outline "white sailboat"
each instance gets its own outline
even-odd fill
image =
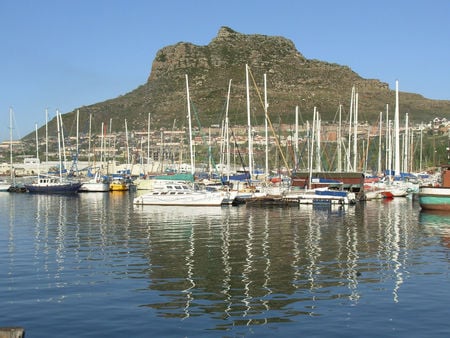
[[[108,180],[102,173],[101,169],[103,165],[103,160],[104,138],[104,124],[102,121],[101,128],[102,128],[101,133],[101,145],[100,149],[101,149],[100,167],[96,169],[93,177],[88,180],[83,182],[79,190],[81,192],[108,192],[110,189],[110,184]]]
[[[0,179],[0,192],[5,192],[9,191],[9,189],[11,186],[11,184],[7,181],[3,179]]]
[[[12,148],[12,108],[10,108],[10,172],[11,182],[8,182],[8,181],[4,179],[0,179],[0,192],[2,191],[4,192],[9,191],[10,187],[11,188],[14,175],[13,170]]]
[[[185,183],[181,182],[176,182],[165,180],[161,180],[150,191],[134,198],[133,203],[137,205],[158,205],[181,206],[221,206],[225,196],[219,191],[211,191],[197,190]],[[191,119],[188,75],[186,75],[187,106],[188,112],[189,136],[190,155],[191,163],[191,174],[193,177],[195,170],[195,163],[193,147]]]

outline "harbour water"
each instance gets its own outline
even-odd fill
[[[26,337],[279,337],[449,337],[450,272],[450,215],[424,213],[413,200],[404,198],[368,202],[344,207],[315,207],[308,205],[286,208],[216,207],[172,207],[132,206],[133,193],[89,193],[67,196],[0,193],[0,326],[20,326],[25,328]]]

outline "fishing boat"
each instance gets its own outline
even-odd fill
[[[123,177],[114,177],[114,175],[112,180],[109,184],[109,190],[112,191],[127,191],[129,190],[129,186]]]
[[[158,188],[147,193],[134,198],[133,203],[137,205],[161,205],[184,206],[220,206],[224,198],[223,194],[216,192],[197,190],[184,183],[178,182],[167,182]]]
[[[57,176],[49,175],[41,174],[43,175],[38,175],[37,179],[30,183],[24,185],[28,192],[33,193],[57,193],[55,194],[64,193],[77,193],[81,186],[81,182],[68,179],[63,179]]]

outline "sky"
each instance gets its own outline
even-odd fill
[[[274,1],[258,0],[169,0],[163,1],[137,0],[0,0],[0,118],[0,141],[9,140],[11,130],[14,139],[19,139],[45,124],[46,108],[50,119],[54,117],[57,110],[63,114],[78,108],[111,99],[130,92],[147,81],[155,55],[161,48],[181,42],[188,42],[201,46],[209,44],[223,25],[243,34],[259,34],[284,37],[291,40],[302,55],[309,59],[315,59],[347,66],[364,78],[378,79],[395,89],[395,80],[399,81],[399,91],[416,93],[431,99],[450,100],[450,0],[382,0],[372,1],[350,0],[278,0]],[[13,112],[13,123],[10,129],[10,108]]]

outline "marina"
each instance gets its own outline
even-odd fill
[[[63,331],[65,336],[90,337],[154,336],[169,337],[265,336],[376,337],[443,337],[448,335],[447,315],[450,241],[449,214],[423,211],[415,199],[399,198],[359,202],[353,205],[316,205],[300,204],[296,207],[253,208],[248,206],[184,207],[141,205],[132,204],[137,192],[128,191],[118,194],[114,192],[55,195],[0,193],[0,255],[2,259],[0,326],[24,328],[27,337],[47,337]]]
[[[115,87],[119,82],[128,88],[114,91],[115,99],[95,92],[111,71],[125,69],[127,56],[105,71],[101,66],[122,55],[120,50],[137,57],[149,51],[129,53],[130,47],[156,42],[147,35],[165,29],[144,27],[153,20],[124,20],[124,14],[139,17],[140,11],[120,11],[109,31],[103,23],[117,9],[109,5],[109,12],[63,34],[76,46],[77,30],[83,30],[82,46],[69,51],[62,46],[63,57],[25,51],[36,41],[45,42],[45,34],[33,35],[44,19],[15,20],[28,10],[10,10],[9,28],[23,21],[19,36],[9,29],[12,55],[34,55],[14,70],[11,88],[27,96],[19,98],[5,90],[5,97],[17,105],[21,124],[16,122],[13,106],[9,106],[9,140],[0,142],[0,254],[2,265],[0,280],[0,337],[51,337],[56,334],[71,337],[379,337],[450,337],[448,322],[450,243],[450,104],[433,89],[433,99],[408,91],[415,86],[409,78],[401,92],[396,79],[395,90],[383,79],[365,78],[345,64],[310,58],[295,48],[297,44],[307,47],[310,30],[321,31],[323,24],[295,31],[298,41],[278,35],[244,34],[224,25],[207,45],[201,36],[192,44],[185,35],[181,42],[155,50],[148,81],[131,91],[123,74],[111,74],[106,82]],[[57,70],[58,78],[43,76],[59,88],[49,91],[59,104],[46,97],[45,81],[38,88],[45,103],[45,123],[26,84],[39,83],[32,77],[51,66]],[[421,45],[386,31],[386,38],[375,39],[363,26],[376,27],[377,35],[385,26],[364,21],[358,28],[359,40],[368,43],[399,41],[415,48],[409,55],[420,56]],[[76,8],[53,16],[65,22],[52,38],[72,26],[78,12]],[[308,5],[300,11],[307,19],[331,9],[334,18],[339,10],[330,4],[308,12]],[[348,31],[330,39],[328,28],[325,39],[315,35],[314,42],[348,42]],[[376,74],[375,52],[356,59],[370,63],[364,74]],[[61,95],[59,80],[68,78],[70,96]],[[35,130],[22,136],[19,129],[29,124],[33,116]],[[401,7],[372,16],[378,18],[405,10]],[[110,35],[102,37],[90,26],[95,23]],[[105,13],[94,5],[79,13]],[[130,22],[146,23],[125,34]],[[406,71],[424,83],[423,73]],[[428,36],[421,25],[421,34],[408,33],[408,37]],[[170,13],[155,5],[151,13]],[[383,62],[384,77],[389,75],[388,62]],[[4,65],[12,65],[22,58],[10,58]],[[435,33],[446,29],[433,29],[433,37],[446,42]],[[95,72],[84,67],[91,63],[95,60]],[[114,40],[114,49],[106,49],[109,39]],[[395,65],[395,77],[405,77]],[[66,61],[75,56],[82,64]],[[75,85],[83,77],[82,91]],[[93,49],[95,54],[74,52]],[[351,50],[340,43],[338,50]],[[129,67],[125,77],[134,77]],[[295,20],[299,28],[306,20]],[[83,91],[93,95],[86,101]],[[35,107],[23,109],[31,101]]]

